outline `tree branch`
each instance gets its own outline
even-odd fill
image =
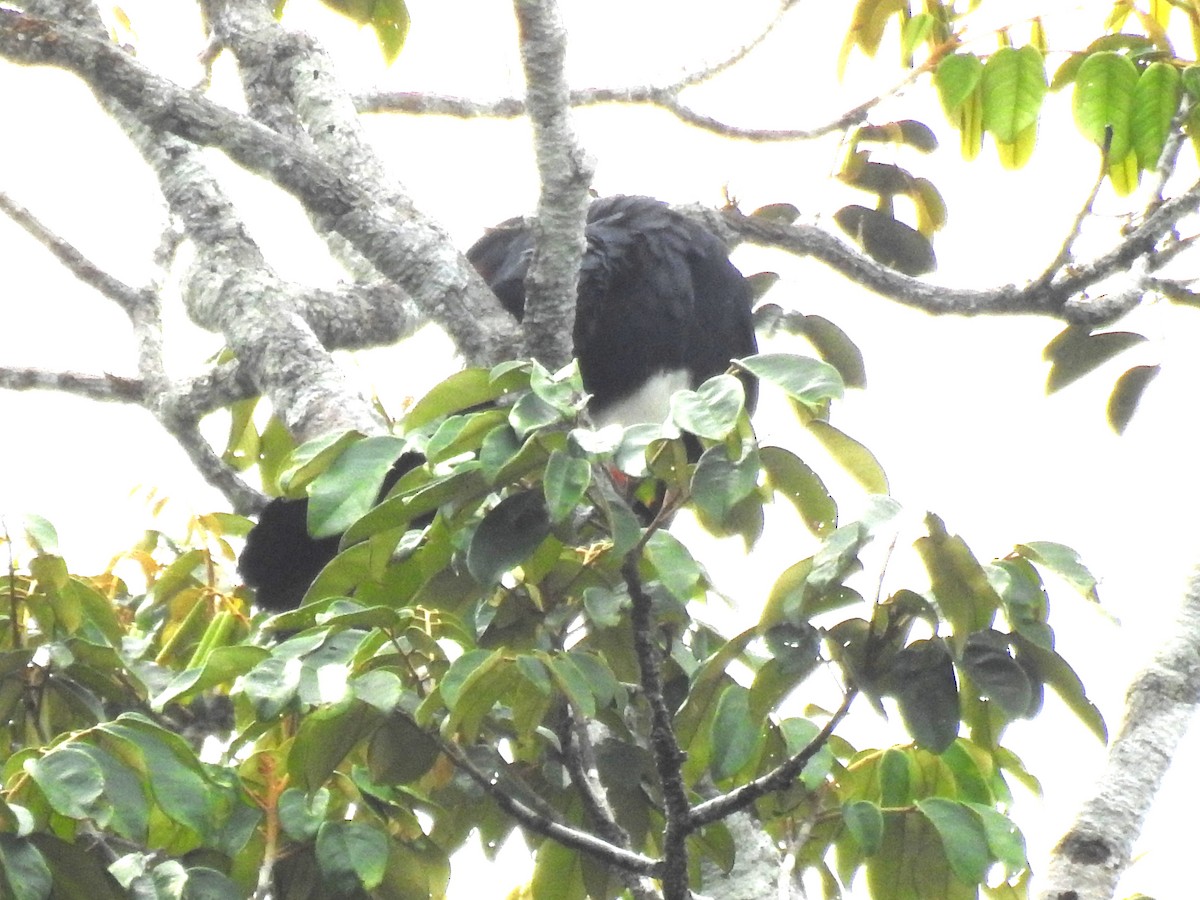
[[[688,896],[688,859],[686,838],[691,828],[690,805],[682,776],[681,766],[686,756],[678,745],[672,725],[672,717],[664,698],[660,672],[660,652],[655,643],[650,596],[645,592],[638,569],[638,554],[630,551],[622,565],[622,575],[632,600],[631,622],[635,651],[639,664],[641,684],[651,712],[651,748],[663,793],[666,822],[664,827],[662,874],[664,900],[685,900]]]
[[[404,218],[313,152],[248,119],[224,109],[197,92],[185,90],[152,73],[109,43],[42,19],[10,10],[0,10],[0,56],[20,64],[56,66],[76,73],[96,90],[118,101],[151,130],[169,132],[196,144],[218,148],[249,171],[265,176],[297,198],[313,214],[322,216],[381,272],[411,295],[421,310],[445,328],[470,363],[487,365],[508,357],[520,342],[515,325],[464,258],[444,238],[444,231],[414,210]]]
[[[1114,895],[1118,880],[1131,861],[1133,845],[1164,776],[1200,702],[1200,569],[1192,574],[1180,613],[1147,668],[1136,677],[1127,694],[1125,716],[1120,732],[1110,745],[1106,767],[1097,781],[1096,793],[1083,804],[1074,822],[1052,854],[1041,894],[1042,900],[1108,900]]]
[[[526,279],[526,301],[523,327],[530,355],[554,371],[572,359],[576,299],[580,266],[586,246],[584,231],[593,166],[579,144],[571,124],[568,86],[565,78],[566,34],[555,0],[514,0],[533,136],[541,190],[534,225],[534,251]]]

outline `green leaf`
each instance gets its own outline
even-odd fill
[[[390,65],[396,60],[405,42],[411,23],[409,14],[404,0],[375,0],[371,22],[386,63]]]
[[[343,532],[374,505],[384,476],[403,450],[404,442],[398,438],[383,435],[366,438],[350,446],[320,475],[315,478],[309,488],[308,517],[309,532],[315,537],[323,537]]]
[[[1140,73],[1134,92],[1131,125],[1133,142],[1139,166],[1147,171],[1156,169],[1174,117],[1178,110],[1182,95],[1181,76],[1175,66],[1163,61],[1155,61]]]
[[[382,882],[388,860],[388,840],[386,834],[363,823],[329,821],[321,826],[315,845],[316,858],[324,879],[338,896],[356,896],[361,891],[371,891]]]
[[[808,423],[807,427],[810,433],[819,441],[837,462],[867,491],[876,494],[887,494],[890,490],[886,474],[875,456],[862,444],[826,422],[814,420]]]
[[[889,747],[880,759],[878,776],[880,789],[880,802],[885,807],[901,807],[911,803],[913,795],[912,783],[913,777],[909,752]]]
[[[15,900],[45,900],[50,897],[53,879],[50,868],[42,854],[33,843],[9,834],[0,833],[0,878],[7,889],[2,894]]]
[[[322,787],[349,752],[361,741],[365,740],[382,721],[382,713],[368,704],[351,699],[329,707],[317,709],[303,719],[288,758],[288,770],[293,783],[310,793]]]
[[[1052,364],[1047,381],[1047,392],[1052,393],[1074,382],[1130,347],[1147,341],[1143,335],[1130,332],[1104,332],[1093,334],[1086,327],[1068,326],[1045,347],[1042,356]]]
[[[469,368],[456,373],[434,387],[413,406],[404,418],[405,431],[411,432],[435,420],[496,399],[505,393],[499,384],[492,379],[490,371],[480,368]]]
[[[1054,573],[1069,583],[1085,598],[1098,602],[1097,579],[1083,563],[1078,553],[1073,549],[1060,543],[1043,541],[1034,541],[1017,545],[1015,550],[1018,555]]]
[[[962,636],[989,626],[995,611],[1001,606],[1001,600],[971,550],[959,536],[948,534],[943,523],[930,513],[925,520],[930,532],[928,537],[919,538],[914,544],[930,576],[932,591],[942,615],[953,628],[955,635]]]
[[[1015,634],[1014,641],[1018,651],[1018,658],[1035,677],[1052,688],[1075,714],[1093,733],[1102,743],[1106,743],[1108,736],[1106,724],[1100,711],[1087,697],[1083,683],[1070,665],[1056,651],[1041,647]]]
[[[976,55],[962,52],[949,55],[942,59],[935,70],[934,79],[943,107],[949,117],[953,118],[958,111],[969,99],[982,79],[984,65]]]
[[[940,798],[929,798],[917,801],[917,807],[937,831],[951,869],[959,879],[968,884],[979,884],[984,882],[992,857],[983,824],[973,810],[956,801]]]
[[[823,360],[834,366],[842,380],[844,387],[866,387],[865,364],[860,350],[843,330],[829,320],[814,314],[801,316],[797,331],[805,336]]]
[[[958,691],[951,655],[940,639],[922,639],[914,642],[900,651],[894,659],[890,675],[891,692],[896,698],[906,728],[920,746],[934,753],[942,753],[957,737],[960,718]]]
[[[808,357],[785,353],[763,353],[736,360],[735,364],[763,381],[779,387],[790,397],[814,412],[824,409],[830,400],[840,399],[844,393],[844,383],[836,368],[827,363]]]
[[[550,533],[550,522],[542,493],[538,490],[526,490],[509,495],[487,514],[474,533],[467,554],[467,567],[472,576],[482,585],[489,586],[498,582],[502,575],[527,560]]]
[[[565,451],[556,449],[549,456],[543,477],[543,489],[550,521],[557,524],[565,520],[575,509],[582,500],[591,482],[591,465],[587,460],[576,457]]]
[[[553,841],[547,840],[538,848],[530,885],[531,896],[540,900],[587,900],[588,892],[584,882],[582,863],[579,852],[565,847]]]
[[[898,220],[887,211],[852,204],[841,208],[834,215],[834,220],[845,233],[857,242],[870,257],[883,265],[915,278],[933,271],[937,268],[936,255],[928,238],[907,224]]]
[[[837,505],[820,477],[805,463],[790,451],[781,447],[770,446],[760,448],[759,455],[768,486],[791,502],[808,528],[814,535],[825,536],[837,525]]]
[[[703,453],[695,468],[690,485],[692,500],[703,524],[712,531],[722,534],[738,504],[754,492],[757,486],[759,472],[758,455],[752,452],[739,461],[731,460],[724,444],[711,447]]]
[[[1120,376],[1115,385],[1108,402],[1106,412],[1108,422],[1111,428],[1119,434],[1123,434],[1137,409],[1145,390],[1161,371],[1161,366],[1156,365],[1150,366],[1143,365],[1130,368]]]
[[[1037,49],[1028,45],[1019,49],[1004,47],[995,52],[984,67],[981,80],[983,101],[983,127],[1000,141],[1009,144],[1016,142],[1021,133],[1037,122],[1047,86],[1043,56]]]
[[[152,707],[160,711],[170,702],[199,693],[213,686],[230,682],[239,676],[246,674],[271,654],[266,648],[244,645],[217,647],[207,657],[201,667],[188,669],[175,676],[162,691],[151,700]]]
[[[749,703],[750,691],[736,684],[731,686],[722,693],[712,723],[710,769],[715,780],[722,781],[733,776],[752,760],[763,736],[763,723],[754,721],[750,716]]]
[[[982,825],[991,856],[1005,866],[1007,875],[1011,877],[1028,868],[1028,862],[1024,837],[1021,832],[1012,821],[992,807],[977,803],[965,804],[978,816]]]
[[[671,399],[671,419],[681,429],[701,437],[717,440],[725,438],[734,428],[745,405],[745,390],[741,381],[734,376],[723,374],[708,379],[694,391],[687,390],[677,392]]]
[[[331,794],[327,788],[320,788],[311,795],[300,789],[289,787],[280,795],[277,807],[280,824],[287,835],[294,840],[304,842],[312,840],[317,834],[329,811]]]
[[[1024,670],[1012,657],[1007,637],[991,628],[967,635],[962,655],[962,666],[979,691],[980,695],[997,703],[1009,717],[1019,717],[1027,714],[1030,710],[1032,699],[1032,687]]]
[[[659,579],[671,594],[683,601],[689,600],[702,577],[701,569],[686,547],[676,538],[665,530],[656,530],[645,544],[645,557],[653,566]]]
[[[70,818],[79,819],[91,818],[98,814],[95,804],[103,792],[104,782],[102,770],[93,758],[83,750],[67,746],[57,749],[42,757],[26,761],[25,769],[38,785],[55,811]]]
[[[1102,51],[1091,55],[1082,63],[1076,75],[1073,105],[1077,126],[1086,137],[1107,153],[1108,160],[1123,160],[1132,148],[1131,120],[1138,73],[1134,63],[1125,56],[1112,51]]]
[[[865,855],[869,856],[877,853],[882,843],[884,824],[883,815],[878,805],[867,800],[856,800],[845,803],[842,808],[842,817],[849,831]]]

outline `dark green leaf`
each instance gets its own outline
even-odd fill
[[[896,655],[891,672],[891,692],[895,696],[907,729],[919,745],[935,753],[944,751],[957,736],[960,717],[958,692],[951,655],[943,642],[937,639],[925,639],[913,642]]]
[[[842,808],[842,817],[848,829],[864,854],[870,856],[878,851],[882,843],[884,822],[882,813],[876,804],[865,800],[856,800],[845,803]]]
[[[1087,698],[1083,684],[1071,666],[1056,652],[1025,640],[1018,635],[1013,638],[1018,651],[1018,659],[1036,679],[1052,687],[1074,713],[1093,733],[1102,742],[1107,742],[1107,728],[1100,710]]]
[[[739,685],[732,685],[721,694],[712,725],[712,752],[710,767],[714,780],[721,781],[734,775],[751,761],[763,736],[763,723],[751,720],[749,709],[749,691]]]
[[[857,205],[849,205],[837,210],[833,219],[845,233],[856,241],[870,257],[883,265],[913,277],[929,273],[936,269],[936,257],[931,243],[924,235],[886,212]]]
[[[759,474],[758,455],[750,452],[740,461],[731,460],[725,445],[716,445],[705,451],[698,462],[691,481],[692,500],[703,524],[712,531],[723,533],[736,506],[756,489]]]
[[[659,530],[654,532],[646,544],[645,551],[646,558],[654,567],[660,581],[677,599],[685,601],[691,598],[696,586],[702,578],[700,567],[683,544],[667,531]]]
[[[402,451],[404,444],[400,439],[385,435],[366,438],[350,446],[320,475],[313,481],[309,489],[308,522],[310,533],[318,538],[343,532],[374,505],[383,477]]]
[[[318,709],[303,719],[288,758],[288,769],[293,783],[310,793],[323,786],[338,765],[357,744],[368,737],[382,720],[382,714],[368,704],[355,700],[348,700],[331,707]]]
[[[559,523],[565,520],[575,509],[582,500],[587,489],[591,483],[591,465],[586,459],[578,458],[563,450],[553,450],[549,456],[543,478],[543,488],[546,500],[546,505],[551,522]]]
[[[388,860],[388,841],[387,834],[361,823],[329,821],[321,826],[316,842],[316,857],[324,880],[341,896],[356,896],[361,890],[370,891],[382,882]]]
[[[0,833],[0,876],[6,889],[3,893],[14,900],[44,900],[51,896],[52,878],[51,871],[43,855],[33,843],[9,834]]]
[[[995,702],[1011,717],[1019,717],[1029,713],[1032,699],[1032,688],[1025,672],[1012,657],[1007,637],[991,628],[967,635],[962,655],[962,665],[981,695]]]
[[[967,884],[984,883],[992,857],[982,823],[972,810],[965,805],[956,801],[935,797],[917,801],[917,807],[937,831],[950,866],[957,877]]]
[[[1052,363],[1047,382],[1047,392],[1052,393],[1072,383],[1132,346],[1147,341],[1143,335],[1129,332],[1105,332],[1093,334],[1081,326],[1068,326],[1047,345],[1043,353],[1044,358]]]
[[[509,495],[486,515],[472,537],[467,554],[467,567],[473,577],[484,586],[496,583],[504,573],[526,561],[550,533],[550,523],[541,490],[527,490]]]
[[[40,788],[55,811],[70,818],[81,819],[97,816],[95,805],[103,792],[104,782],[102,770],[93,758],[83,750],[67,746],[57,749],[40,758],[29,761],[26,765],[26,769]]]
[[[1137,409],[1146,388],[1159,374],[1161,367],[1157,365],[1149,366],[1144,365],[1130,368],[1120,376],[1110,396],[1107,406],[1107,419],[1111,428],[1119,434],[1123,434]]]

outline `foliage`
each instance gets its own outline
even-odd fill
[[[324,570],[297,611],[265,619],[229,581],[230,542],[249,526],[237,516],[206,517],[182,545],[154,532],[95,579],[70,574],[47,522],[31,520],[25,535],[33,555],[4,578],[0,691],[4,712],[3,873],[13,897],[248,896],[265,870],[276,878],[280,897],[442,897],[454,852],[476,831],[489,854],[519,825],[536,850],[532,896],[613,898],[625,888],[621,865],[572,835],[621,848],[651,862],[664,852],[665,794],[681,789],[690,807],[684,822],[689,856],[727,870],[735,856],[723,818],[746,807],[776,841],[793,843],[832,897],[863,873],[875,898],[1022,896],[1029,876],[1021,836],[1007,816],[1012,778],[1036,790],[1036,781],[1001,741],[1008,722],[1035,715],[1049,685],[1103,738],[1103,723],[1068,664],[1055,651],[1043,574],[1052,573],[1092,597],[1095,583],[1072,552],[1058,544],[1020,544],[1005,558],[985,565],[932,515],[913,546],[929,580],[871,596],[862,586],[892,578],[871,548],[897,540],[900,506],[878,494],[858,520],[843,522],[816,469],[783,447],[759,446],[749,425],[739,380],[725,374],[676,397],[669,423],[592,432],[579,418],[583,400],[577,375],[523,363],[458,373],[414,405],[400,439],[333,440],[263,463],[286,484],[317,499],[315,518],[333,528],[354,511],[340,555]],[[685,510],[713,532],[755,541],[774,497],[786,501],[819,539],[815,552],[781,571],[756,626],[730,637],[702,621],[711,586],[704,568],[663,524]],[[839,461],[877,488],[887,481],[860,443],[830,439],[829,406],[843,391],[837,370],[815,359],[765,353],[737,364],[781,392]],[[913,741],[885,748],[852,747],[837,727],[857,694],[883,714],[896,708]],[[404,476],[376,507],[372,477],[404,445],[422,450],[430,462]],[[846,688],[837,713],[805,701],[820,671],[831,670]],[[594,759],[614,822],[602,829],[580,754]],[[681,753],[666,763],[652,737],[658,703]],[[231,735],[223,747],[200,743],[204,733]],[[690,463],[684,435],[704,451]]]

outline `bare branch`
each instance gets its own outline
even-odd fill
[[[1045,900],[1073,897],[1082,900],[1107,900],[1113,896],[1119,879],[1131,861],[1132,848],[1153,799],[1200,702],[1200,570],[1192,575],[1177,621],[1163,632],[1166,636],[1148,667],[1135,679],[1127,694],[1125,717],[1120,732],[1110,744],[1106,767],[1097,780],[1096,793],[1083,804],[1074,823],[1053,852],[1040,896]]]
[[[19,391],[34,390],[48,390],[57,391],[99,401],[132,403],[141,405],[144,401],[144,386],[141,379],[124,377],[109,374],[101,375],[71,372],[52,372],[34,368],[12,367],[0,367],[0,388]]]
[[[572,341],[579,270],[586,246],[584,230],[593,165],[580,146],[571,124],[568,87],[565,78],[566,34],[555,0],[514,0],[527,87],[527,103],[533,127],[534,144],[541,188],[534,230],[534,251],[526,279],[526,302],[523,326],[530,354],[552,370],[567,364],[573,355]]]
[[[507,358],[520,341],[514,324],[467,262],[443,238],[443,231],[415,212],[403,218],[363,187],[348,181],[344,174],[313,152],[242,116],[233,113],[194,91],[185,90],[152,73],[109,43],[52,22],[9,10],[0,10],[0,56],[20,64],[53,65],[76,73],[98,91],[122,103],[149,129],[169,132],[197,144],[219,148],[245,168],[265,176],[295,196],[311,213],[327,217],[330,227],[341,234],[380,271],[411,295],[421,309],[449,332],[469,362],[487,364]]]

